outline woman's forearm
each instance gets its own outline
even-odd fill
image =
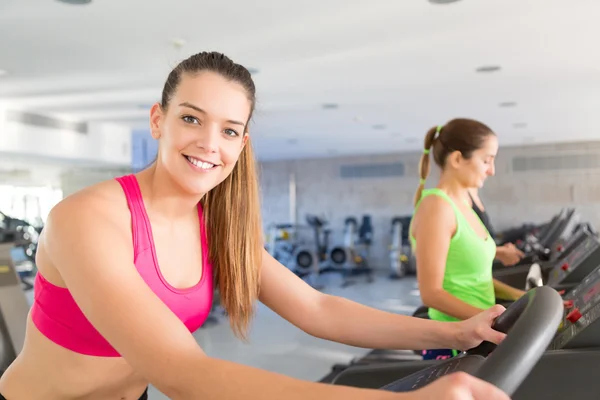
[[[376,390],[364,389],[310,382],[296,379],[283,375],[223,360],[213,358],[203,355],[194,354],[182,359],[179,365],[177,379],[166,389],[158,387],[164,394],[175,400],[208,399],[231,400],[243,399],[254,400],[279,400],[283,399],[292,400],[316,399],[333,400],[343,399],[354,400],[408,400],[411,396],[401,397],[394,393]]]
[[[448,347],[455,342],[458,328],[453,324],[434,321],[385,312],[340,297],[325,295],[320,302],[318,314],[314,316],[315,323],[307,329],[307,333],[317,337],[358,347],[367,348],[392,349],[412,349],[439,348]]]
[[[461,320],[467,320],[485,310],[473,306],[463,301],[444,290],[439,290],[434,293],[424,297],[423,300],[426,306],[433,308],[443,313]]]
[[[515,301],[527,292],[522,290],[515,288],[495,279],[494,279],[493,283],[494,283],[495,296],[499,299],[504,300]]]

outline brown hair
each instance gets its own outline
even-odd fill
[[[249,325],[255,310],[254,306],[259,293],[260,271],[263,248],[257,170],[249,137],[230,175],[222,182],[205,195],[201,202],[204,209],[205,221],[209,235],[209,254],[213,266],[215,283],[219,289],[220,301],[229,317],[231,327],[238,338],[246,339]],[[206,71],[214,72],[231,81],[238,83],[244,87],[251,105],[251,110],[246,126],[246,131],[255,107],[255,87],[250,72],[244,67],[235,63],[223,54],[214,52],[204,52],[194,55],[183,61],[169,74],[162,93],[161,107],[166,110],[183,74],[195,74]]]
[[[421,197],[424,187],[425,181],[429,174],[430,170],[430,161],[429,152],[433,155],[434,162],[443,170],[448,156],[458,150],[465,159],[469,159],[473,152],[481,148],[486,138],[494,133],[488,126],[476,120],[460,118],[451,120],[443,126],[433,127],[426,133],[424,143],[424,151],[421,157],[419,165],[420,177],[420,182],[415,195],[414,202],[415,207]]]

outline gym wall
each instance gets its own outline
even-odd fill
[[[261,181],[263,216],[265,229],[273,222],[292,222],[294,213],[299,224],[305,224],[306,213],[320,214],[326,217],[332,230],[331,241],[337,242],[342,240],[343,220],[349,216],[354,216],[360,219],[363,214],[371,214],[374,230],[374,241],[371,252],[371,262],[376,267],[386,269],[389,263],[387,250],[390,243],[390,225],[392,216],[412,214],[412,198],[418,183],[418,164],[420,153],[413,152],[362,157],[343,157],[327,159],[261,162]],[[527,222],[544,222],[564,206],[576,206],[584,219],[600,228],[600,142],[564,144],[511,147],[501,148],[496,163],[496,176],[489,179],[481,192],[481,196],[491,216],[493,225],[499,230]],[[296,175],[296,211],[290,210],[290,177]],[[346,172],[361,166],[372,173],[363,174],[371,177],[354,177]],[[426,187],[435,185],[438,175],[437,167],[433,167]],[[384,172],[377,177],[376,169]],[[402,168],[394,168],[398,163],[402,164]]]

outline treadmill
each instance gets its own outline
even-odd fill
[[[11,251],[15,245],[14,243],[2,243],[0,246],[0,376],[6,370],[23,348],[25,337],[27,318],[30,308],[28,301],[22,289],[21,282],[11,256]]]
[[[558,290],[569,290],[586,278],[600,263],[600,239],[584,227],[573,238],[558,258],[553,261],[535,263],[531,266],[508,267],[504,270],[494,271],[494,278],[514,287],[526,289],[530,286],[548,285]]]
[[[545,342],[542,354],[531,370],[510,395],[513,400],[562,400],[569,398],[580,400],[597,400],[600,392],[600,381],[597,377],[597,367],[600,363],[600,265],[592,273],[564,297],[567,304],[560,306],[559,324],[552,325],[551,339]],[[531,335],[539,335],[539,332],[517,329],[516,324],[507,331],[507,339],[494,350],[495,346],[485,342],[477,348],[462,353],[453,359],[442,361],[423,361],[350,367],[333,379],[332,384],[369,388],[380,388],[387,390],[398,387],[404,391],[416,390],[423,383],[430,383],[439,377],[456,370],[462,370],[477,376],[480,372],[477,366],[472,366],[473,356],[487,353],[487,362],[506,344],[521,344],[522,357],[526,360],[531,351]],[[520,306],[529,311],[527,318],[537,319],[530,304],[523,305],[527,297],[531,298],[535,290],[543,289],[547,292],[557,292],[549,287],[544,286],[531,291],[508,308],[505,314]],[[496,320],[495,328],[504,331],[498,321],[504,322],[503,315]],[[503,368],[516,368],[505,361]]]
[[[507,334],[505,340],[498,346],[485,342],[478,347],[462,353],[455,357],[444,361],[422,361],[366,366],[357,366],[345,370],[334,379],[333,384],[367,388],[375,388],[395,392],[410,392],[421,388],[441,377],[459,371],[465,372],[495,385],[510,396],[518,395],[517,390],[526,385],[527,378],[540,362],[562,321],[563,313],[562,299],[556,291],[546,286],[533,289],[507,309],[494,323],[494,328]],[[529,397],[529,399],[549,399],[548,397]],[[523,397],[511,397],[518,400]]]
[[[522,264],[493,270],[493,277],[498,280],[511,286],[522,289],[526,288],[527,277],[530,271],[531,267],[537,264],[544,274],[555,267],[556,263],[563,263],[573,250],[577,249],[577,247],[591,238],[597,238],[595,234],[590,231],[585,224],[578,225],[579,215],[574,212],[574,210],[569,210],[563,220],[556,224],[556,228],[547,234],[539,243],[539,252],[531,264]],[[577,282],[581,281],[591,270],[587,270],[585,275],[579,277]],[[577,230],[575,226],[579,226]]]

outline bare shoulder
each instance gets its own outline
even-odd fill
[[[55,283],[61,283],[59,278],[56,274],[56,269],[61,269],[51,261],[55,256],[62,256],[63,251],[71,252],[77,249],[89,251],[95,251],[89,246],[108,246],[116,241],[124,245],[122,252],[132,251],[131,217],[125,195],[119,183],[113,179],[89,186],[65,198],[52,208],[49,214],[40,238],[37,257],[40,270],[43,274],[55,279]]]
[[[57,223],[70,225],[88,223],[98,221],[113,222],[124,227],[128,227],[129,217],[129,211],[125,195],[119,183],[114,179],[95,184],[76,192],[60,201],[51,211],[48,217],[49,224],[48,228],[53,228]]]
[[[454,221],[454,211],[451,204],[447,200],[440,196],[434,195],[429,195],[422,200],[415,214],[415,219],[422,221],[439,221],[440,219],[444,221]]]

